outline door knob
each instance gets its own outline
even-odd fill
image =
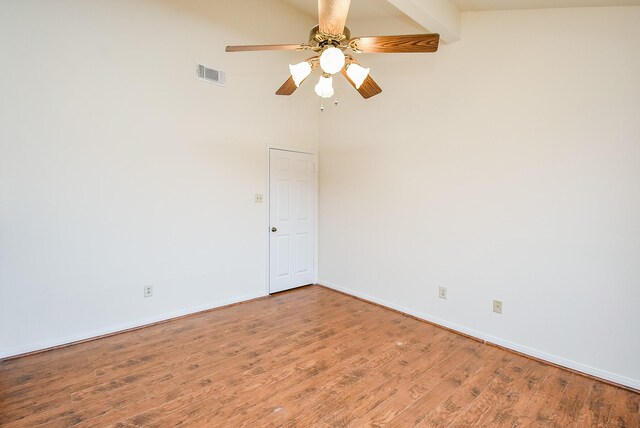
[[[277,230],[277,228],[276,227],[272,227],[271,230],[272,232],[276,232]]]

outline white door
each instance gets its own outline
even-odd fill
[[[269,261],[270,268],[269,277],[269,292],[273,293],[313,283],[315,279],[314,255],[315,243],[314,231],[315,195],[315,167],[314,158],[312,154],[270,149],[270,181],[269,216],[270,220]]]

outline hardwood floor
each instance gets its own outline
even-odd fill
[[[312,286],[114,336],[0,363],[0,427],[71,426],[101,427],[246,426],[440,426],[464,427],[469,426],[640,427],[640,395],[484,344],[431,325],[318,286]]]

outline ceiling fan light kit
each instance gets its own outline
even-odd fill
[[[351,80],[354,84],[356,89],[359,89],[369,74],[371,68],[365,68],[354,62],[352,62],[347,65],[346,70],[347,75]]]
[[[333,79],[331,75],[327,73],[323,73],[320,78],[318,83],[314,88],[317,95],[323,98],[331,98],[334,94],[333,83]]]
[[[323,71],[329,74],[334,74],[340,71],[344,67],[345,63],[345,56],[341,49],[331,46],[325,48],[325,49],[320,56],[320,65]]]
[[[294,65],[289,65],[290,72],[296,86],[299,87],[302,81],[308,77],[312,73],[312,68],[311,64],[307,61],[302,62]]]
[[[351,0],[318,0],[319,25],[311,29],[309,37],[309,44],[289,45],[266,45],[226,46],[226,52],[278,50],[313,50],[316,56],[294,65],[289,65],[291,76],[276,92],[277,95],[291,95],[319,65],[322,71],[320,78],[314,89],[317,95],[323,98],[328,98],[334,95],[332,75],[341,72],[365,100],[383,92],[370,75],[370,69],[361,66],[350,56],[345,56],[344,51],[348,49],[355,53],[424,53],[437,51],[439,42],[439,34],[427,34],[388,36],[376,36],[351,38],[351,33],[345,25]]]

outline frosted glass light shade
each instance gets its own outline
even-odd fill
[[[365,68],[355,63],[351,63],[348,67],[346,71],[348,77],[352,80],[356,87],[357,90],[362,84],[369,74],[371,68]]]
[[[323,98],[331,98],[334,94],[334,90],[332,86],[332,76],[327,77],[321,76],[318,83],[315,87],[315,91],[317,95]]]
[[[289,65],[290,72],[296,86],[298,87],[305,78],[309,76],[312,70],[311,66],[308,61],[304,61],[294,65]]]
[[[345,63],[345,56],[343,52],[339,49],[334,47],[329,47],[321,54],[320,59],[320,65],[323,71],[329,74],[334,74],[340,71],[343,67]]]

